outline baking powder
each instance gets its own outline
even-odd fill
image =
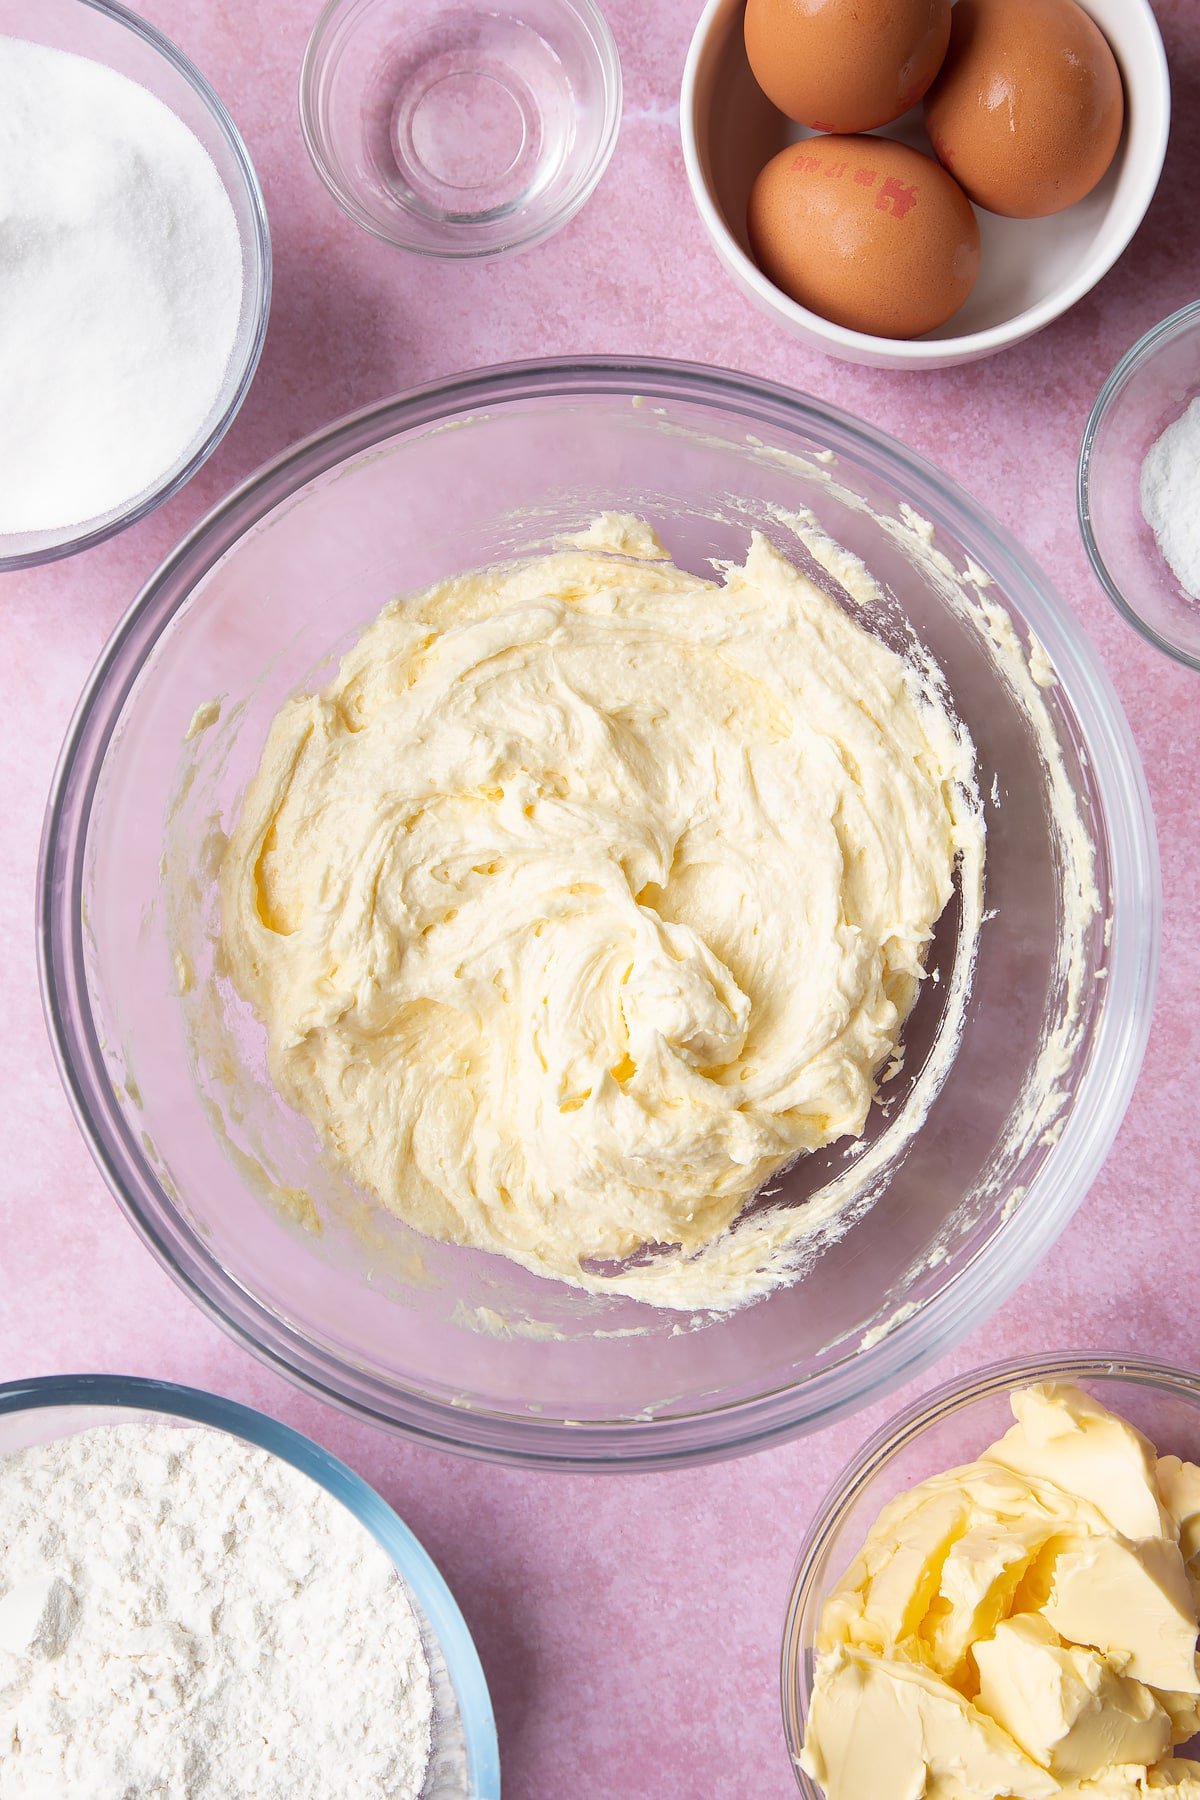
[[[192,131],[157,97],[112,69],[73,54],[0,36],[0,534],[48,532],[104,517],[158,486],[197,445],[221,395],[238,330],[244,270],[234,209],[214,163]]]
[[[429,1669],[416,1617],[387,1554],[342,1505],[293,1467],[230,1436],[202,1429],[130,1424],[100,1428],[0,1459],[0,1792],[5,1800],[374,1800],[417,1800],[430,1760],[432,1703]]]
[[[1144,459],[1141,474],[1141,503],[1144,517],[1153,530],[1160,552],[1186,594],[1200,600],[1200,396],[1192,400],[1184,413],[1159,436]]]

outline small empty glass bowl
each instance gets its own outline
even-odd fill
[[[886,1503],[921,1481],[974,1459],[1012,1424],[1009,1396],[1018,1389],[1038,1381],[1075,1383],[1141,1430],[1161,1452],[1200,1462],[1200,1376],[1140,1358],[1092,1353],[997,1363],[944,1385],[907,1408],[867,1442],[822,1503],[801,1550],[795,1573],[783,1643],[782,1697],[785,1731],[798,1786],[805,1800],[821,1800],[822,1790],[798,1767],[812,1691],[815,1637],[824,1603],[859,1550]]]
[[[185,485],[218,445],[242,405],[256,371],[266,335],[271,295],[271,244],[262,193],[245,145],[225,106],[196,67],[154,27],[113,0],[0,0],[0,36],[27,40],[100,63],[142,86],[167,106],[191,130],[215,165],[235,213],[243,261],[242,295],[237,333],[220,391],[196,439],[154,485],[108,513],[56,529],[0,535],[0,573],[42,564],[103,542],[157,507]]]
[[[497,1735],[486,1680],[466,1623],[443,1577],[418,1540],[372,1487],[315,1442],[268,1416],[209,1392],[158,1381],[110,1375],[67,1375],[0,1384],[0,1480],[5,1455],[100,1427],[133,1423],[180,1428],[206,1427],[248,1442],[291,1465],[350,1511],[390,1557],[418,1620],[431,1675],[434,1700],[433,1750],[421,1800],[499,1800],[500,1780]]]
[[[305,141],[318,174],[347,215],[378,238],[402,248],[448,259],[489,256],[526,247],[549,236],[575,214],[597,185],[615,146],[621,108],[621,71],[613,35],[593,0],[525,0],[499,9],[483,4],[441,4],[439,0],[329,0],[309,39],[300,75],[300,115]]]
[[[1157,647],[1193,669],[1200,669],[1200,599],[1187,594],[1162,554],[1143,511],[1141,486],[1144,458],[1166,428],[1180,418],[1200,392],[1200,301],[1177,311],[1146,334],[1121,360],[1100,392],[1083,435],[1078,474],[1078,509],[1084,544],[1100,582],[1127,620]]]

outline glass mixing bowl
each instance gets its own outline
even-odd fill
[[[197,68],[169,40],[146,21],[113,0],[0,0],[0,36],[27,40],[98,62],[144,87],[181,119],[208,153],[226,189],[236,220],[243,261],[242,296],[236,336],[222,386],[198,435],[174,467],[166,470],[153,486],[107,514],[60,529],[0,535],[0,573],[45,563],[103,542],[157,507],[184,486],[218,446],[244,401],[257,368],[266,335],[270,305],[272,265],[269,231],[261,188],[243,140],[226,107]]]
[[[785,1730],[798,1785],[806,1800],[822,1800],[823,1790],[798,1767],[811,1697],[814,1664],[813,1647],[824,1603],[860,1549],[883,1507],[900,1493],[933,1475],[973,1460],[1012,1425],[1009,1395],[1030,1383],[1060,1381],[1081,1385],[1100,1402],[1138,1427],[1162,1454],[1173,1453],[1188,1461],[1200,1461],[1200,1376],[1142,1359],[1094,1353],[999,1363],[947,1384],[914,1403],[868,1441],[825,1499],[802,1547],[794,1577],[783,1646],[782,1695]]]
[[[498,1800],[500,1789],[498,1745],[491,1703],[482,1667],[463,1617],[442,1576],[418,1540],[377,1493],[352,1470],[308,1438],[264,1414],[208,1392],[152,1380],[106,1375],[46,1377],[0,1385],[0,1482],[4,1455],[103,1426],[134,1423],[185,1428],[200,1426],[229,1434],[287,1462],[345,1506],[390,1557],[417,1616],[431,1673],[434,1698],[433,1753],[421,1800]]]
[[[48,1020],[71,1102],[106,1179],[143,1238],[197,1301],[266,1359],[345,1408],[444,1448],[566,1467],[657,1466],[724,1456],[830,1421],[937,1356],[998,1304],[1036,1263],[1083,1197],[1123,1116],[1147,1036],[1160,927],[1156,845],[1140,764],[1116,699],[1078,623],[1019,548],[967,497],[897,443],[827,406],[747,377],[673,363],[603,360],[522,365],[449,379],[337,424],[266,468],[211,514],[150,581],[105,650],[69,732],[49,806],[40,879],[40,951]],[[299,686],[324,679],[359,630],[396,594],[576,531],[604,507],[645,515],[683,566],[743,555],[753,524],[796,551],[790,516],[803,505],[876,573],[886,597],[865,615],[902,645],[909,630],[936,656],[977,746],[989,835],[984,924],[959,1051],[918,1133],[902,1146],[897,1121],[945,1021],[949,982],[928,982],[906,1030],[906,1064],[868,1128],[885,1192],[825,1243],[806,1277],[731,1315],[681,1314],[542,1281],[503,1259],[425,1240],[371,1204],[322,1158],[312,1129],[279,1099],[264,1070],[264,1032],[213,962],[214,860],[279,704]],[[1063,1002],[1064,851],[1051,805],[1052,776],[1030,719],[1041,694],[1061,744],[1061,770],[1093,837],[1101,907],[1081,943],[1081,1031],[1060,1077],[1068,1101],[1051,1129],[1013,1130]],[[1047,652],[1058,681],[1020,689],[980,624],[949,601],[963,569]],[[848,1167],[843,1144],[795,1164],[780,1197],[797,1206]],[[944,970],[956,957],[952,904],[933,952]]]

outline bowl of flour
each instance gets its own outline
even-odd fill
[[[220,100],[189,61],[152,27],[110,0],[0,0],[0,571],[45,562],[102,541],[177,492],[216,447],[248,392],[265,338],[271,286],[270,242],[261,191],[243,141]]]
[[[440,1574],[412,1534],[372,1489],[314,1443],[263,1415],[206,1393],[151,1381],[100,1376],[43,1379],[0,1386],[0,1790],[7,1800],[147,1800],[168,1794],[194,1800],[285,1800],[316,1793],[324,1800],[491,1800],[500,1793],[496,1736],[486,1682],[465,1624]]]
[[[1200,669],[1200,301],[1168,317],[1139,340],[1121,360],[1096,399],[1082,442],[1078,480],[1079,516],[1084,543],[1098,579],[1125,618],[1155,646],[1191,668]]]

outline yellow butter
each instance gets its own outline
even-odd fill
[[[1036,1518],[1027,1525],[1019,1521],[989,1519],[970,1528],[950,1549],[942,1568],[937,1598],[920,1631],[932,1666],[957,1685],[968,1678],[967,1661],[974,1644],[991,1637],[1011,1608],[1018,1586],[1048,1539],[1049,1522]]]
[[[1181,1759],[1166,1762],[1157,1769],[1149,1771],[1143,1783],[1143,1792],[1150,1794],[1174,1794],[1181,1800],[1200,1800],[1200,1762]]]
[[[1016,1423],[981,1459],[1054,1484],[1057,1488],[1096,1507],[1116,1530],[1133,1539],[1159,1535],[1168,1525],[1158,1496],[1155,1449],[1139,1432],[1077,1389],[1058,1384],[1038,1384],[1016,1393],[1011,1400]]]
[[[1163,1455],[1157,1461],[1157,1486],[1163,1504],[1177,1526],[1181,1551],[1188,1564],[1200,1563],[1200,1468],[1173,1455]]]
[[[938,1800],[958,1800],[961,1795],[1050,1800],[1059,1784],[1027,1756],[1004,1730],[934,1675],[916,1665],[844,1647],[821,1662],[811,1717],[820,1720],[819,1732],[809,1732],[802,1767],[838,1800],[881,1800],[885,1779],[888,1793],[901,1797],[926,1795]]]
[[[1171,1743],[1171,1719],[1146,1686],[1118,1672],[1096,1650],[1062,1643],[1050,1623],[1039,1614],[1023,1614],[1000,1623],[991,1637],[977,1643],[973,1653],[979,1674],[978,1705],[1004,1728],[1030,1757],[1060,1778],[1093,1778],[1115,1765],[1137,1763],[1150,1766],[1166,1753]]]
[[[1151,1538],[1134,1544],[1115,1536],[1083,1539],[1057,1558],[1051,1592],[1043,1612],[1064,1639],[1090,1645],[1122,1660],[1125,1673],[1155,1686],[1189,1693],[1196,1690],[1197,1617],[1195,1603],[1178,1546],[1172,1539]]]
[[[1011,1545],[1014,1557],[1027,1563],[1080,1524],[1103,1531],[1104,1520],[1097,1510],[1048,1485],[982,1462],[939,1475],[888,1504],[824,1611],[817,1641],[818,1650],[843,1641],[881,1648],[916,1633],[920,1620],[929,1622],[928,1658],[940,1669],[961,1659],[960,1627],[952,1621],[963,1611],[963,1597],[974,1589],[974,1607],[987,1610],[987,1563],[1001,1541]],[[950,1582],[951,1594],[941,1594],[942,1580]],[[992,1527],[991,1549],[985,1542]]]
[[[1114,1769],[1098,1780],[1064,1786],[1059,1792],[1063,1800],[1151,1800],[1173,1795],[1178,1800],[1200,1800],[1200,1762],[1169,1759],[1148,1771],[1136,1765]]]
[[[1162,1793],[1200,1800],[1200,1766],[1171,1756],[1200,1722],[1196,1597],[1183,1552],[1200,1532],[1200,1470],[1157,1455],[1144,1436],[1075,1387],[1045,1384],[1013,1395],[1014,1425],[974,1463],[933,1476],[889,1503],[823,1609],[803,1765],[833,1800],[1008,1800],[1008,1796],[1070,1796],[1074,1800],[1139,1800]]]
[[[1200,1693],[1186,1693],[1165,1689],[1155,1689],[1156,1696],[1172,1721],[1172,1744],[1181,1745],[1200,1733]],[[1200,1662],[1196,1669],[1200,1676]]]
[[[1112,1769],[1096,1779],[1066,1784],[1059,1789],[1060,1800],[1144,1800],[1145,1790],[1144,1783],[1146,1772],[1140,1765],[1131,1765]]]

